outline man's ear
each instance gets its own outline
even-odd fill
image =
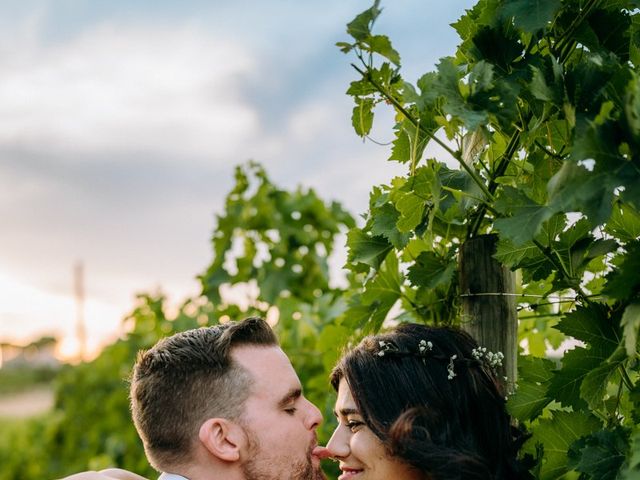
[[[224,461],[233,462],[239,460],[244,438],[243,430],[235,423],[223,418],[210,418],[201,425],[199,432],[199,438],[202,444],[211,454]]]

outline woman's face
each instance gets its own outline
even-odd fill
[[[338,480],[386,480],[390,479],[403,480],[417,480],[422,478],[416,470],[388,455],[380,439],[366,426],[360,413],[357,408],[346,380],[342,379],[339,384],[338,393],[334,412],[338,421],[338,425],[327,446],[331,456],[340,462],[341,475]]]

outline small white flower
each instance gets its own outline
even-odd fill
[[[382,348],[385,347],[386,343],[384,341],[380,340],[379,342],[379,346]]]
[[[454,360],[457,359],[457,355],[455,354],[451,356],[449,363],[447,367],[448,375],[448,380],[452,380],[456,375],[454,371]]]
[[[383,357],[385,354],[386,353],[382,350],[378,352],[377,351],[377,355],[380,357]]]
[[[498,366],[502,366],[502,361],[503,363],[504,356],[502,352],[495,352],[497,353],[488,352],[486,356],[490,366],[494,368]]]
[[[418,343],[420,353],[424,353],[426,351],[430,351],[433,349],[433,345],[431,341],[427,341],[423,339]]]

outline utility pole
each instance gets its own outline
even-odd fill
[[[82,261],[78,261],[74,267],[74,287],[76,302],[76,334],[78,342],[78,358],[80,361],[84,361],[86,357],[86,328],[84,314],[84,269]]]

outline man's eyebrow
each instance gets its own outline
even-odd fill
[[[283,398],[278,402],[278,406],[281,408],[286,406],[300,397],[301,397],[302,393],[302,389],[298,387],[294,388],[292,388]]]
[[[339,411],[340,412],[333,411],[334,415],[334,416],[338,417],[338,412],[341,416],[346,417],[346,416],[355,414],[359,414],[358,410],[354,408],[344,408]]]

